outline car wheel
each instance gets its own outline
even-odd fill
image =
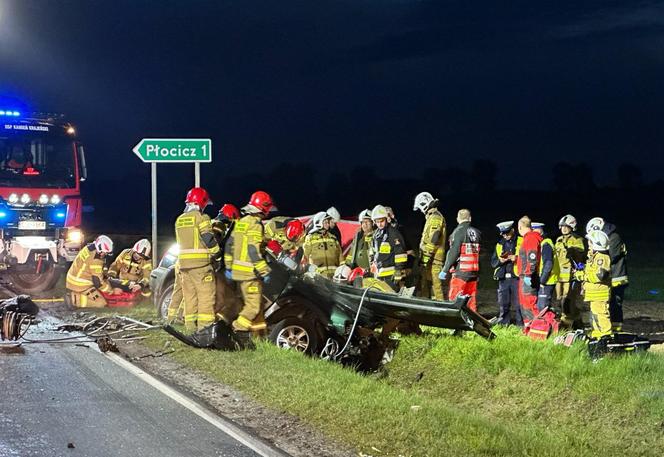
[[[319,337],[313,320],[304,315],[304,318],[294,317],[285,318],[277,323],[270,329],[269,340],[279,347],[285,349],[293,350],[309,354],[316,354],[319,343]]]
[[[174,285],[174,283],[171,283],[165,288],[159,297],[157,304],[158,317],[165,319],[168,317],[168,310],[170,306],[172,300]]]

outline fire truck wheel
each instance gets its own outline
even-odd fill
[[[50,265],[44,272],[38,274],[34,273],[20,272],[10,272],[10,279],[14,286],[16,292],[21,293],[31,294],[48,291],[54,288],[58,281],[63,270]]]

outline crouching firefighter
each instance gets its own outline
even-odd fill
[[[108,273],[109,278],[113,278],[119,280],[121,285],[126,286],[130,292],[139,293],[144,297],[148,297],[152,294],[149,289],[149,280],[152,269],[151,250],[151,243],[146,239],[142,239],[134,244],[132,248],[123,250],[116,258],[109,268]]]
[[[274,205],[270,195],[262,191],[257,191],[252,195],[248,204],[241,209],[245,215],[235,223],[234,227],[226,242],[224,253],[225,274],[227,279],[235,281],[242,297],[242,307],[237,318],[231,321],[232,311],[225,306],[220,310],[219,315],[227,324],[231,325],[240,343],[245,347],[252,347],[251,334],[261,335],[265,333],[267,326],[265,322],[262,300],[263,283],[269,282],[270,268],[265,260],[263,250],[265,239],[262,221],[269,213],[273,209]]]
[[[176,219],[175,228],[177,242],[179,246],[178,259],[178,267],[183,295],[185,328],[188,331],[200,330],[216,321],[214,312],[216,287],[213,264],[219,261],[220,250],[212,230],[210,217],[202,212],[210,203],[209,195],[205,189],[198,187],[194,187],[188,193],[185,200],[185,211]]]
[[[112,293],[114,288],[104,276],[105,257],[113,252],[113,241],[105,235],[99,235],[94,242],[82,248],[74,260],[67,274],[66,280],[67,300],[75,307],[105,307],[107,303],[101,292]]]

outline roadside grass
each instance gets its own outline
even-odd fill
[[[256,351],[233,353],[189,348],[162,332],[153,333],[145,344],[160,350],[168,339],[177,350],[170,357],[235,388],[266,405],[299,417],[334,438],[366,454],[377,456],[497,455],[578,456],[611,455],[660,455],[664,445],[664,358],[652,354],[606,358],[596,363],[590,362],[583,345],[567,348],[555,346],[550,342],[532,342],[513,329],[498,329],[498,338],[491,342],[471,334],[453,338],[447,330],[428,329],[422,337],[403,337],[385,376],[362,375],[336,364],[281,350],[268,343],[259,343]],[[153,307],[142,306],[130,310],[114,309],[106,312],[128,315],[140,319],[155,319]]]

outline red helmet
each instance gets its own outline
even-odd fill
[[[226,219],[231,220],[236,220],[240,218],[240,213],[237,207],[230,203],[226,203],[220,208],[219,215]]]
[[[185,203],[190,204],[195,204],[202,209],[211,203],[208,192],[204,189],[200,187],[194,187],[188,192],[186,196]]]
[[[299,219],[294,219],[287,222],[285,229],[285,234],[288,240],[293,241],[297,240],[304,234],[305,226]]]
[[[266,245],[266,250],[272,253],[275,257],[279,255],[282,251],[283,250],[280,244],[275,240],[269,240]]]
[[[265,214],[268,214],[274,206],[271,196],[267,193],[263,191],[257,191],[252,194],[250,199],[249,204],[255,207]]]
[[[365,273],[366,273],[364,269],[360,267],[355,267],[357,268],[353,269],[348,277],[348,281],[349,283],[353,283],[354,282],[356,278],[361,277],[359,278],[364,277]]]

